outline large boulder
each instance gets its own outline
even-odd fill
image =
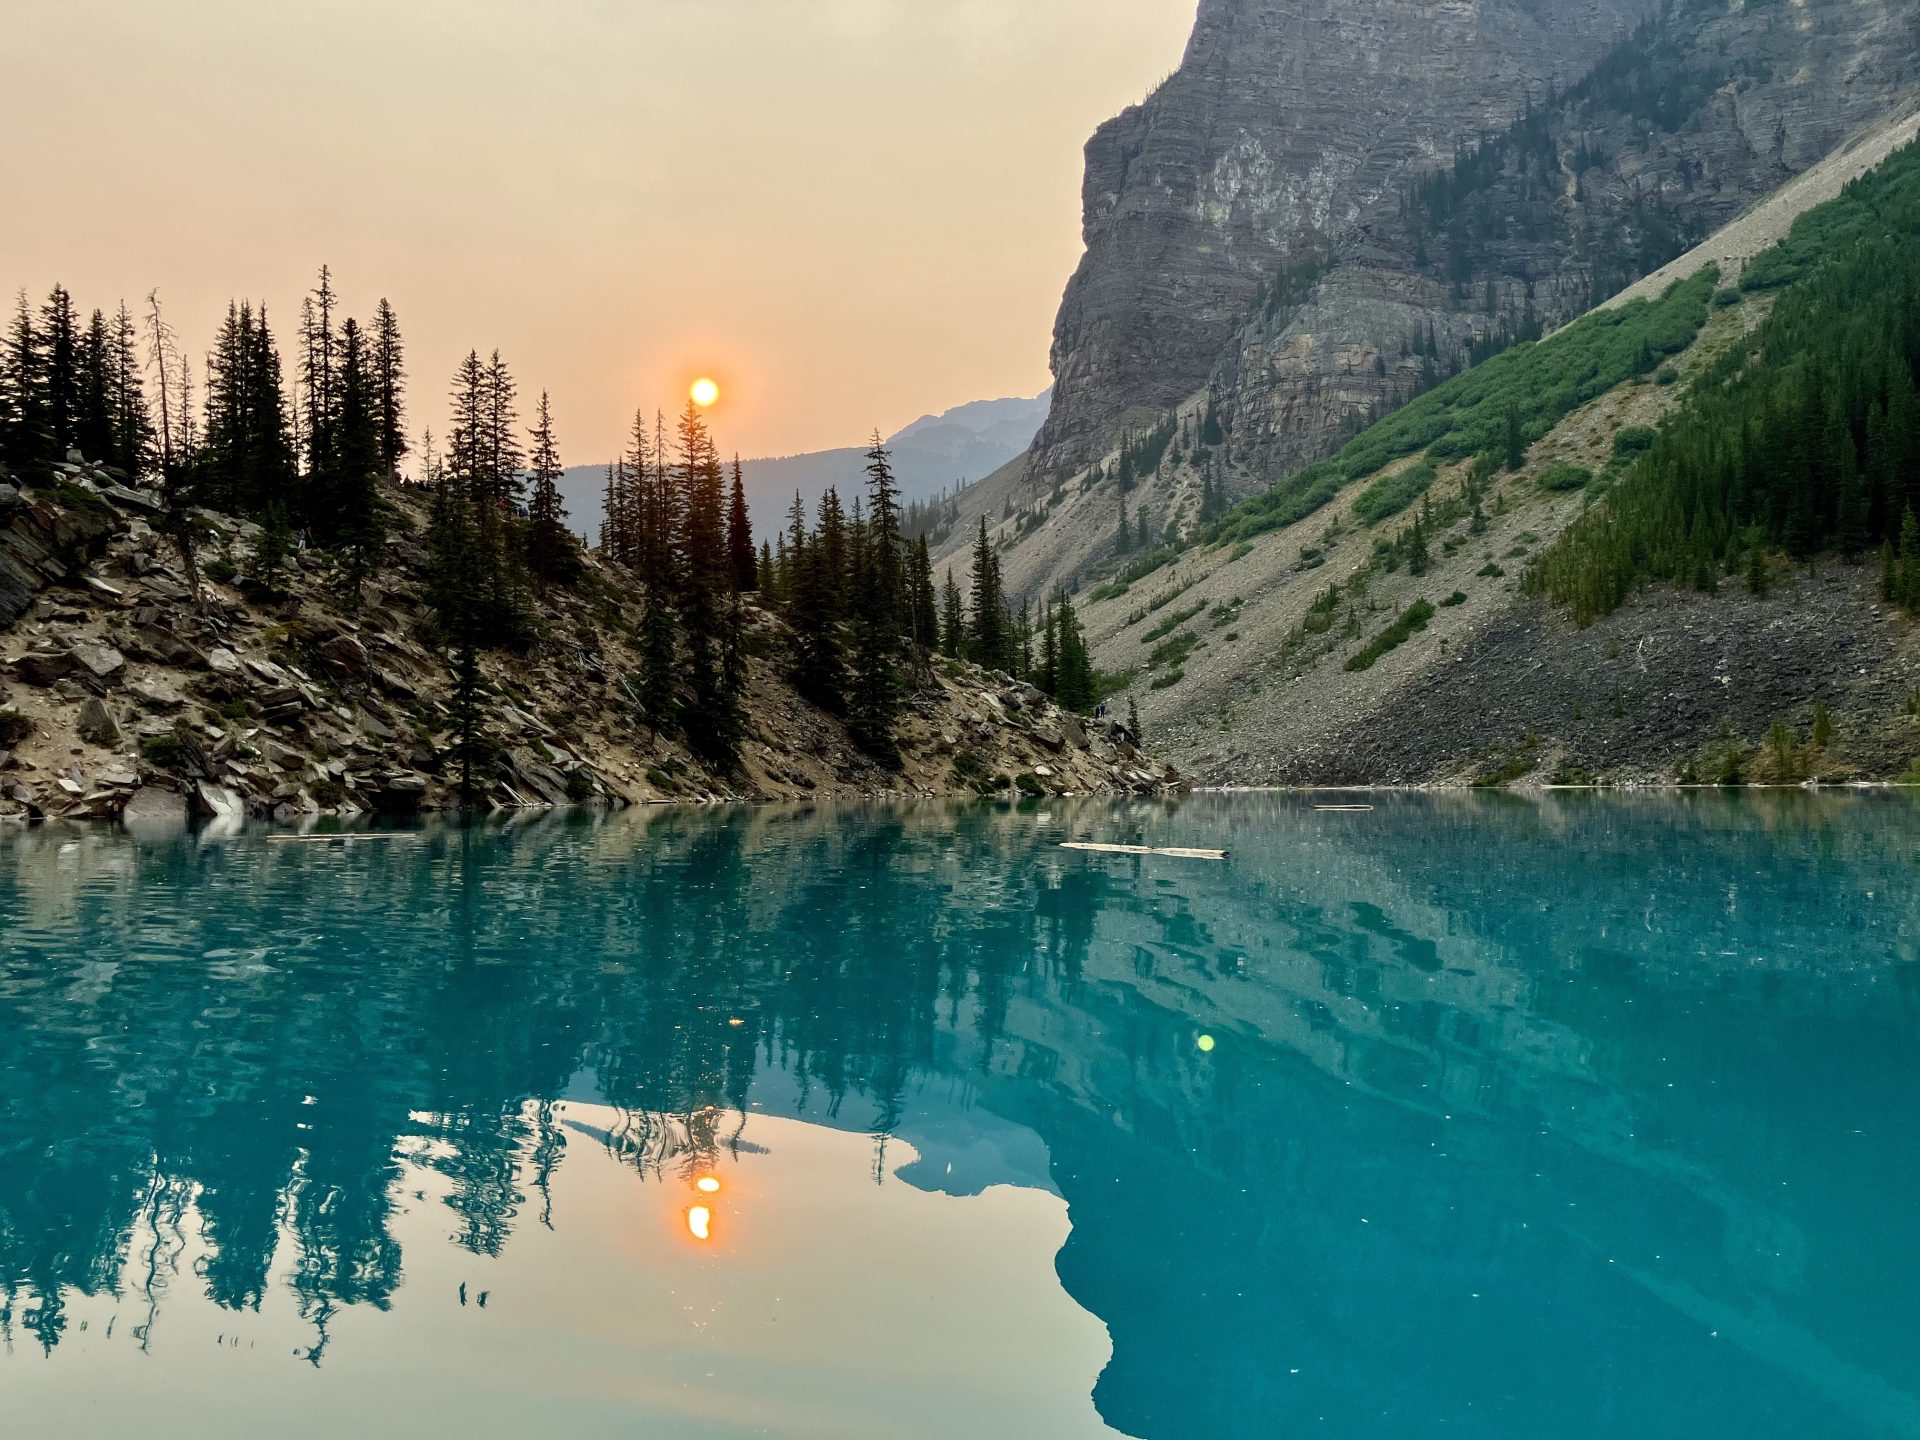
[[[27,683],[42,688],[49,687],[72,672],[76,663],[73,654],[63,651],[31,651],[12,662],[14,673]]]
[[[102,748],[113,748],[121,742],[121,730],[113,715],[98,697],[87,700],[81,707],[76,722],[77,733],[83,741]]]
[[[244,798],[221,784],[204,780],[197,783],[193,792],[192,807],[194,812],[206,818],[218,821],[241,821],[246,817],[246,806]]]
[[[334,670],[352,680],[364,682],[372,676],[372,666],[367,651],[360,641],[351,635],[341,634],[330,638],[318,647],[318,653]]]
[[[167,681],[156,677],[133,682],[127,688],[127,692],[142,709],[157,714],[171,714],[183,708],[186,702],[180,691]]]
[[[78,668],[77,673],[82,682],[95,689],[104,689],[116,685],[125,674],[127,662],[125,656],[112,646],[104,644],[83,644],[74,647],[73,656]]]
[[[411,813],[420,809],[427,795],[429,783],[425,776],[414,773],[401,772],[386,776],[373,791],[372,798],[375,810],[386,813]]]

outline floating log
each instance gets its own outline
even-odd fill
[[[1315,811],[1342,813],[1355,812],[1371,812],[1375,807],[1368,805],[1314,805]]]
[[[1217,849],[1170,847],[1156,847],[1086,842],[1063,842],[1060,848],[1099,853],[1156,856],[1223,861],[1227,858],[1228,851]]]
[[[422,838],[417,832],[393,832],[389,833],[371,832],[367,833],[342,833],[311,835],[276,834],[265,837],[271,843],[331,843],[404,840],[416,840]]]

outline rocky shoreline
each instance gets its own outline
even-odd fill
[[[197,594],[172,543],[158,534],[159,497],[73,455],[50,487],[0,486],[0,818],[299,820],[455,808],[457,777],[450,771],[451,681],[424,596],[423,496],[392,486],[382,500],[416,522],[398,526],[357,604],[345,604],[333,559],[310,551],[291,556],[281,593],[269,599],[244,577],[255,571],[261,528],[228,515],[195,512]],[[899,723],[900,767],[885,770],[860,752],[837,720],[803,701],[784,680],[785,627],[773,613],[749,603],[748,732],[738,772],[715,775],[677,737],[652,733],[637,719],[626,677],[633,673],[633,578],[589,555],[585,585],[540,597],[541,642],[526,656],[485,656],[487,764],[479,780],[485,809],[501,811],[581,805],[1156,791],[1184,783],[1180,774],[1147,758],[1120,726],[1063,712],[1029,684],[940,658],[921,676]]]

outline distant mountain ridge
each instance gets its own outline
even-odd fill
[[[904,501],[925,500],[978,481],[1028,449],[1048,411],[1052,389],[1034,397],[975,401],[915,420],[888,438]],[[770,537],[779,529],[796,492],[812,511],[829,487],[837,487],[848,501],[864,485],[865,443],[832,450],[743,461],[745,481],[757,536]],[[573,529],[591,542],[597,540],[603,514],[604,464],[567,469],[560,485]]]

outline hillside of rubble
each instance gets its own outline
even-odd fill
[[[263,532],[247,520],[195,511],[197,594],[173,542],[159,533],[160,496],[73,453],[48,485],[0,484],[0,818],[125,818],[130,824],[201,819],[297,821],[318,815],[402,814],[457,805],[451,673],[426,598],[425,495],[396,485],[383,491],[391,538],[356,603],[346,603],[333,559],[313,550],[292,555],[276,599],[247,582]],[[1159,789],[1178,778],[1146,757],[1119,726],[1062,712],[1029,684],[938,657],[918,679],[898,729],[900,768],[884,770],[856,748],[839,720],[802,700],[785,680],[788,633],[780,618],[749,600],[747,730],[737,771],[716,774],[677,736],[650,732],[632,699],[639,584],[618,567],[586,554],[581,583],[539,597],[539,641],[524,655],[483,655],[485,763],[476,778],[484,808],[957,795],[1022,796]]]

